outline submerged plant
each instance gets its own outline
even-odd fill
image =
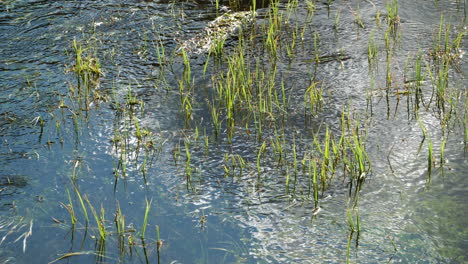
[[[427,165],[427,171],[428,175],[427,180],[427,184],[430,184],[431,182],[432,167],[433,161],[433,148],[432,141],[433,140],[429,139],[428,148]]]
[[[258,150],[257,154],[257,158],[256,162],[258,178],[257,176],[257,186],[260,186],[261,168],[261,158],[264,153],[266,150],[266,142],[264,141]]]
[[[315,160],[310,160],[309,163],[309,175],[311,176],[313,192],[314,202],[314,208],[319,208],[319,185],[318,181],[317,164]]]
[[[349,228],[349,230],[347,242],[346,259],[346,263],[350,263],[351,251],[351,243],[355,234],[356,234],[355,239],[355,247],[356,251],[359,245],[359,241],[361,229],[360,216],[359,211],[357,207],[353,207],[352,209],[350,208],[347,209],[347,216]]]
[[[190,143],[189,139],[185,139],[184,142],[186,157],[185,170],[187,189],[191,185],[192,171],[191,160]]]

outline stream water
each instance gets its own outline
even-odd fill
[[[207,53],[189,55],[195,92],[189,127],[182,114],[179,81],[186,72],[182,56],[177,55],[178,45],[196,36],[226,8],[217,10],[215,1],[56,1],[6,0],[0,3],[0,261],[6,263],[120,263],[347,263],[466,263],[468,259],[468,220],[467,99],[466,22],[467,2],[462,0],[400,0],[398,29],[390,63],[385,51],[386,1],[298,1],[293,13],[286,19],[290,5],[282,0],[278,8],[284,19],[282,33],[277,39],[282,44],[276,62],[275,90],[281,89],[281,80],[285,80],[290,108],[282,129],[285,145],[284,166],[278,166],[273,144],[277,131],[265,124],[261,141],[250,116],[250,126],[239,125],[231,139],[224,124],[218,136],[213,128],[208,100],[214,89],[212,78],[217,67],[223,69],[223,58],[217,65],[211,57],[204,74]],[[313,134],[323,139],[326,127],[339,135],[342,112],[348,112],[365,132],[365,148],[372,165],[360,192],[358,209],[350,209],[349,184],[338,170],[329,187],[321,195],[318,214],[305,175],[291,193],[285,187],[285,175],[293,171],[294,150],[300,163],[313,143]],[[451,42],[461,35],[460,46],[454,52],[454,66],[449,70],[450,115],[440,113],[434,103],[416,110],[411,95],[404,93],[405,85],[414,81],[414,59],[422,53],[425,79],[422,83],[426,103],[432,99],[437,76],[432,81],[429,72],[434,69],[430,55],[438,34],[442,14]],[[99,58],[101,72],[93,98],[84,110],[70,90],[77,87],[74,40],[85,48],[84,54]],[[261,30],[270,24],[269,11],[272,5],[257,3],[256,18],[247,29],[256,34],[245,45],[246,55],[269,69],[267,52],[255,41],[267,33]],[[305,116],[304,94],[312,80],[323,83],[323,108],[311,118]],[[247,165],[241,175],[226,176],[225,154],[239,155]],[[119,207],[125,219],[124,247],[120,246],[115,218]],[[375,70],[370,69],[368,46],[371,36],[379,49]],[[224,59],[236,51],[239,35],[226,39]],[[296,26],[309,24],[311,3],[315,3],[313,18],[301,37],[292,34]],[[351,233],[348,214],[351,210],[353,219],[360,222],[358,235]],[[105,242],[101,242],[98,221],[107,232]],[[145,136],[136,136],[135,121],[146,132]],[[290,55],[286,48],[297,37],[297,44]],[[73,225],[70,217],[71,203],[78,221]],[[145,233],[144,228],[146,203],[150,203]],[[259,149],[266,141],[266,152],[259,155]],[[80,200],[80,194],[89,217],[88,222]],[[322,57],[320,65],[314,61],[318,52]],[[245,2],[237,10],[250,10]],[[220,6],[229,6],[228,1],[221,1]],[[157,227],[163,244],[158,243]],[[163,46],[166,56],[159,58]],[[92,207],[100,220],[95,221]]]

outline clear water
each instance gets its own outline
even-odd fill
[[[270,145],[261,166],[263,186],[258,190],[255,164],[260,143],[240,127],[230,143],[225,132],[215,141],[203,93],[211,88],[209,76],[202,78],[205,56],[192,57],[191,62],[198,90],[193,123],[197,124],[201,137],[195,141],[195,129],[184,129],[177,81],[183,73],[183,60],[177,56],[171,61],[159,64],[156,47],[161,42],[169,54],[177,48],[177,44],[196,35],[218,15],[212,2],[137,1],[3,1],[0,5],[0,169],[0,262],[5,263],[48,263],[68,253],[78,253],[58,262],[90,263],[345,263],[349,231],[347,216],[348,189],[339,176],[320,201],[322,211],[313,217],[314,202],[307,194],[293,196],[285,193],[284,168],[277,168]],[[468,167],[465,149],[463,119],[466,127],[466,56],[461,58],[458,71],[451,71],[451,85],[460,91],[460,110],[449,130],[445,150],[446,166],[433,168],[429,185],[427,165],[428,141],[432,140],[435,158],[439,158],[443,134],[439,119],[432,108],[418,112],[429,135],[420,147],[423,136],[419,122],[403,99],[399,102],[394,94],[388,100],[381,88],[385,87],[385,53],[380,53],[374,88],[370,85],[367,46],[372,31],[381,51],[384,47],[385,1],[333,1],[328,9],[325,1],[317,1],[315,16],[292,60],[284,52],[279,53],[278,71],[291,87],[291,112],[286,124],[285,137],[287,142],[297,141],[299,158],[311,142],[311,134],[323,123],[338,132],[342,107],[347,107],[367,124],[366,148],[372,162],[373,170],[361,192],[359,207],[361,230],[357,248],[353,238],[350,261],[361,263],[465,263],[468,259],[468,182],[466,178]],[[401,85],[404,81],[406,59],[420,51],[427,54],[437,33],[441,14],[452,23],[452,35],[465,31],[461,49],[466,52],[466,2],[453,0],[437,1],[399,1],[401,38],[391,64],[394,82]],[[91,48],[100,60],[103,73],[98,90],[108,100],[98,100],[78,116],[76,125],[73,120],[73,102],[68,95],[70,85],[74,84],[72,45],[73,39]],[[315,78],[325,82],[324,108],[307,127],[303,115],[303,94],[310,81],[310,74],[314,67],[314,33],[320,33],[320,51],[324,54],[344,53],[349,59],[319,64]],[[132,118],[138,118],[140,125],[152,132],[158,150],[147,156],[146,182],[141,172],[145,155],[132,132],[128,142],[126,178],[115,178],[121,152],[116,151],[111,140],[126,128]],[[105,208],[105,227],[109,231],[103,256],[98,256],[96,237],[100,236],[89,207],[90,220],[87,226],[71,181],[74,174],[80,193],[87,196],[96,209]],[[125,254],[119,253],[114,218],[117,203],[123,212],[128,229],[133,229],[134,246],[125,248]],[[223,158],[226,153],[239,154],[252,167],[239,177],[224,177]],[[191,165],[194,169],[191,186],[186,183],[184,139],[191,138]],[[128,116],[121,108],[130,92],[145,104],[135,107],[135,117]],[[146,249],[139,238],[145,211],[145,200],[152,201],[146,234]],[[72,230],[69,215],[63,204],[69,203],[66,189],[70,192],[79,223]],[[300,2],[291,23],[305,23],[307,15],[306,3]],[[257,10],[257,27],[267,22],[268,5]],[[155,226],[159,226],[164,243],[158,255]],[[232,37],[227,44],[227,53],[234,48],[238,40]],[[207,152],[203,141],[204,130],[211,140]],[[360,29],[354,22],[358,12],[365,27]],[[333,30],[335,14],[340,11],[338,30]],[[372,89],[372,114],[366,95]],[[382,23],[380,28],[374,19],[380,10]],[[265,129],[265,139],[274,136],[274,131]],[[179,146],[181,151],[178,161],[173,160]],[[287,149],[286,159],[292,160],[291,149]],[[290,42],[290,35],[284,34],[282,41]],[[286,12],[286,3],[280,5],[280,12]],[[256,47],[246,47],[258,56]],[[62,100],[69,108],[58,108]],[[167,83],[160,80],[164,70]],[[432,89],[428,80],[423,86]]]

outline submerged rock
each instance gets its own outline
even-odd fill
[[[252,21],[256,14],[255,12],[245,11],[240,12],[225,13],[209,23],[207,27],[206,26],[202,32],[181,44],[179,51],[183,50],[188,53],[197,54],[208,52],[214,48],[219,47],[224,45],[224,41],[230,36],[234,34],[239,28],[250,23]]]

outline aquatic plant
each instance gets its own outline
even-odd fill
[[[96,98],[100,98],[99,93],[95,89],[99,84],[99,78],[102,74],[101,67],[99,60],[96,55],[91,53],[93,52],[88,49],[84,49],[76,40],[73,40],[72,45],[72,49],[74,53],[74,66],[69,70],[75,73],[77,83],[76,87],[70,84],[70,88],[71,96],[77,99],[79,107],[83,109],[88,109],[92,101]],[[77,93],[75,95],[75,88]]]
[[[121,255],[125,253],[125,217],[122,212],[120,206],[120,204],[117,200],[116,210],[114,220],[117,232],[117,241],[119,252]]]
[[[256,164],[257,170],[257,187],[260,186],[261,172],[261,158],[264,153],[266,150],[266,142],[265,140],[259,148],[257,154]]]
[[[349,228],[346,251],[346,263],[350,263],[351,251],[351,243],[355,234],[356,234],[355,241],[355,249],[357,250],[359,244],[360,230],[361,232],[359,212],[358,208],[354,207],[352,209],[348,208],[347,211],[347,216]]]
[[[279,1],[273,1],[269,10],[268,16],[269,18],[267,34],[265,43],[265,47],[266,47],[272,60],[276,60],[278,52],[279,34],[280,36],[283,20],[282,13],[279,12]]]
[[[333,27],[335,31],[337,31],[339,26],[340,16],[341,11],[342,10],[338,9],[335,14],[334,23]]]
[[[240,154],[230,154],[226,153],[223,160],[224,164],[223,165],[224,173],[225,171],[225,176],[233,176],[242,177],[243,172],[247,165],[245,161]]]
[[[446,163],[445,156],[445,150],[447,139],[445,138],[443,138],[442,141],[440,148],[440,162],[439,160],[441,170],[443,175],[444,169],[444,164]]]
[[[84,201],[85,199],[86,201],[86,196],[84,200],[81,195],[79,190],[75,184],[74,183],[73,188],[74,189],[76,196],[77,196],[81,206],[82,211],[85,217],[85,222],[87,226],[89,221],[88,214]]]
[[[184,142],[186,158],[185,168],[185,172],[187,189],[191,186],[192,170],[193,170],[191,164],[191,158],[190,145],[190,141],[187,139],[185,139]]]
[[[155,228],[156,230],[156,243],[157,255],[158,263],[160,263],[160,253],[161,249],[163,246],[164,242],[160,237],[160,229],[158,225],[157,224]]]
[[[146,206],[145,210],[143,223],[141,232],[141,236],[140,236],[143,241],[145,238],[146,229],[148,224],[148,220],[149,212],[151,208],[152,200],[148,201],[148,199],[146,199]]]
[[[304,101],[307,106],[311,117],[316,115],[317,114],[318,114],[322,107],[323,99],[323,82],[321,86],[319,86],[319,82],[314,82],[307,88],[304,94]]]
[[[398,30],[398,26],[400,22],[398,7],[398,1],[396,0],[392,0],[394,1],[388,1],[386,2],[387,16],[387,23],[389,28],[391,33],[395,35]]]
[[[433,146],[431,138],[429,138],[428,148],[427,165],[427,174],[428,172],[427,181],[428,186],[431,182],[432,167],[433,161]]]
[[[105,213],[104,208],[101,203],[100,215],[91,203],[88,197],[85,195],[84,199],[88,204],[91,210],[98,228],[100,240],[102,246],[104,247],[104,243],[106,239],[107,235],[107,233],[105,225]]]
[[[350,11],[354,18],[354,23],[357,25],[358,29],[363,28],[361,29],[365,28],[364,22],[363,24],[361,17],[359,4],[357,7],[357,11],[356,11],[350,7]]]
[[[317,162],[314,160],[309,160],[309,174],[311,177],[313,191],[314,203],[314,208],[319,208],[319,186],[318,179],[317,166]]]
[[[77,221],[74,210],[73,204],[71,198],[70,193],[68,189],[66,189],[66,190],[68,197],[69,203],[66,205],[60,202],[61,205],[68,211],[70,216],[70,220],[73,227],[75,225]]]
[[[183,76],[181,80],[179,80],[179,90],[181,106],[181,110],[184,116],[184,123],[187,128],[192,117],[193,111],[193,93],[194,79],[192,78],[190,60],[187,53],[182,48],[182,53],[184,68]]]
[[[369,36],[368,45],[368,58],[369,70],[376,68],[377,70],[378,64],[378,50],[377,43],[373,40],[374,32],[371,32]]]

